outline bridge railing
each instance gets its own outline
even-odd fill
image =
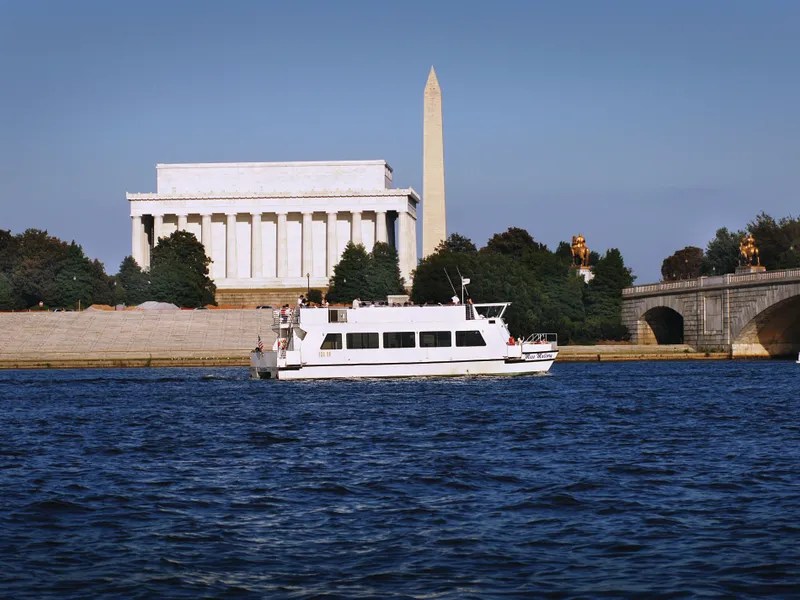
[[[629,296],[666,291],[687,290],[699,288],[721,287],[751,283],[787,280],[800,280],[800,269],[786,269],[788,270],[770,271],[757,273],[737,274],[727,274],[719,276],[703,277],[694,279],[635,286],[622,289],[623,296]]]

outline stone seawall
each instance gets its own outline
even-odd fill
[[[618,345],[568,346],[560,346],[557,362],[587,362],[610,361],[642,361],[665,360],[724,360],[732,358],[728,352],[711,352],[697,351],[689,346],[681,344],[669,345],[646,345],[620,344]]]
[[[248,364],[249,351],[256,346],[259,334],[265,346],[270,348],[275,338],[272,329],[272,310],[221,310],[187,311],[95,311],[52,313],[0,313],[0,368],[57,368],[151,366],[220,366]]]
[[[89,311],[69,313],[0,313],[0,368],[99,368],[192,366],[246,366],[249,362],[249,352],[256,344],[260,334],[265,347],[271,347],[275,339],[272,330],[272,310],[224,310],[192,311]],[[561,346],[558,362],[590,361],[725,359],[730,357],[727,353],[696,352],[686,345],[599,345],[595,346]]]

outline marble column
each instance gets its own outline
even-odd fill
[[[163,214],[152,215],[154,220],[153,229],[153,247],[159,244],[158,243],[159,238],[162,236],[163,224]]]
[[[288,275],[288,246],[287,223],[287,212],[279,212],[277,219],[277,278],[286,278]]]
[[[355,244],[362,244],[362,215],[361,211],[351,211],[351,241]]]
[[[177,214],[177,231],[184,231],[187,229],[188,219],[188,214]]]
[[[201,242],[205,249],[206,255],[210,260],[212,257],[212,245],[211,222],[211,214],[201,214]]]
[[[376,211],[376,242],[388,243],[387,222],[387,216],[385,211]]]
[[[140,268],[144,266],[144,234],[141,216],[132,216],[132,256],[140,267]]]
[[[261,221],[262,217],[261,212],[255,212],[251,214],[251,277],[255,279],[263,277],[262,233]]]
[[[335,265],[338,261],[337,222],[337,212],[335,211],[327,212],[327,276],[332,278]]]
[[[410,214],[407,214],[408,224],[408,264],[409,276],[405,279],[406,286],[410,288],[412,281],[411,273],[418,265],[417,242],[417,219]]]
[[[302,216],[302,272],[301,274],[304,278],[307,274],[311,274],[313,270],[313,241],[312,224],[313,214],[309,212],[305,212]]]
[[[393,211],[391,214],[387,214],[387,243],[392,247],[399,251],[399,246],[397,242],[395,229],[395,225],[398,217],[398,213]]]
[[[238,277],[238,268],[236,230],[236,213],[226,213],[226,234],[227,238],[226,251],[226,278],[235,279]]]
[[[409,265],[410,261],[409,250],[409,236],[410,238],[409,222],[411,218],[409,214],[405,212],[398,212],[398,235],[397,246],[400,270],[402,276],[406,281],[410,281],[410,270]]]

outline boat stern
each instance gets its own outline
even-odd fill
[[[254,379],[275,379],[278,375],[278,353],[275,351],[252,351],[250,354],[250,376]]]

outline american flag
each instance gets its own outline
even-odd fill
[[[257,345],[259,352],[263,352],[263,344],[259,334],[258,339],[258,343]]]

